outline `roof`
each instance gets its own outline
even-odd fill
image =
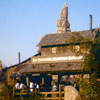
[[[71,32],[61,33],[57,34],[59,33],[51,34],[46,34],[43,38],[38,44],[37,46],[46,46],[55,45],[68,44],[72,42],[71,39],[72,36],[75,36],[77,39],[78,36],[82,36],[83,38],[90,39],[94,39],[95,38],[98,31],[100,32],[100,28],[96,29],[94,29],[91,31],[92,30],[79,31]]]
[[[17,66],[15,70],[13,71],[16,73],[45,73],[52,72],[50,73],[57,72],[64,72],[75,71],[83,69],[82,68],[82,66],[81,62],[67,62],[69,63],[65,62],[61,62],[63,63],[55,63],[49,64],[51,63],[43,64],[25,64]]]
[[[7,67],[4,69],[3,70],[5,71],[9,69],[23,64],[31,60],[32,57],[40,55],[40,53],[37,54],[33,55],[35,56],[32,56],[25,60],[20,63],[13,65],[9,67]]]

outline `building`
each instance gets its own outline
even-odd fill
[[[61,78],[66,75],[71,78],[75,79],[76,78],[89,78],[89,76],[88,75],[82,76],[82,70],[84,66],[82,64],[83,60],[84,62],[84,57],[85,53],[89,53],[87,49],[81,49],[80,45],[81,43],[81,46],[88,42],[88,40],[93,40],[98,37],[100,33],[100,29],[99,28],[95,29],[92,29],[92,16],[90,16],[90,29],[88,30],[79,31],[71,32],[69,20],[68,22],[68,9],[67,5],[64,4],[64,5],[61,11],[60,17],[61,18],[57,20],[57,27],[58,25],[57,33],[47,34],[43,37],[41,39],[39,43],[37,44],[38,48],[38,55],[37,55],[30,57],[29,61],[28,63],[24,63],[26,62],[16,65],[16,66],[12,72],[15,74],[21,74],[25,77],[27,85],[29,84],[29,81],[37,82],[38,80],[39,84],[46,84],[47,87],[51,86],[53,80],[57,80],[58,84],[61,82]],[[78,54],[78,53],[80,50],[82,54]],[[10,73],[9,75],[11,75]]]
[[[6,72],[6,80],[9,85],[11,85],[13,83],[12,78],[13,74],[14,76],[14,71],[18,65],[19,66],[25,64],[31,63],[31,57],[23,61],[18,63],[18,64],[13,65],[4,69],[4,72]],[[35,55],[33,56],[35,56],[39,55],[37,54]]]

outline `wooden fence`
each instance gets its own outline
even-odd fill
[[[61,86],[59,84],[59,91],[52,91],[46,92],[48,91],[44,92],[35,92],[39,94],[38,95],[40,96],[40,99],[45,100],[43,99],[48,100],[64,100],[64,91],[61,90]],[[27,89],[22,91],[23,92],[15,92],[14,88],[13,90],[13,96],[20,95],[18,96],[24,95],[28,95],[26,94],[31,95],[33,94],[29,92],[28,93]]]
[[[61,92],[57,91],[55,92],[40,92],[40,94],[41,96],[42,94],[41,99],[50,100],[64,100],[64,91]],[[48,97],[48,95],[49,95],[49,96]]]

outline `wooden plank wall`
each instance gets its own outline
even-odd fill
[[[72,56],[76,55],[75,50],[75,46],[61,46],[57,47],[53,47],[43,48],[41,50],[41,55],[44,56],[57,56],[55,55],[60,56],[61,55]],[[56,48],[56,53],[52,53],[52,49],[55,48]]]

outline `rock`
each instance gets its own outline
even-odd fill
[[[66,86],[64,90],[65,91],[64,100],[82,100],[80,95],[78,91],[72,86]]]
[[[60,18],[56,20],[58,21],[56,21],[57,25],[58,29],[57,28],[57,33],[61,33],[70,32],[71,31],[70,26],[70,24],[68,20],[68,6],[65,4],[64,4],[60,14]]]

